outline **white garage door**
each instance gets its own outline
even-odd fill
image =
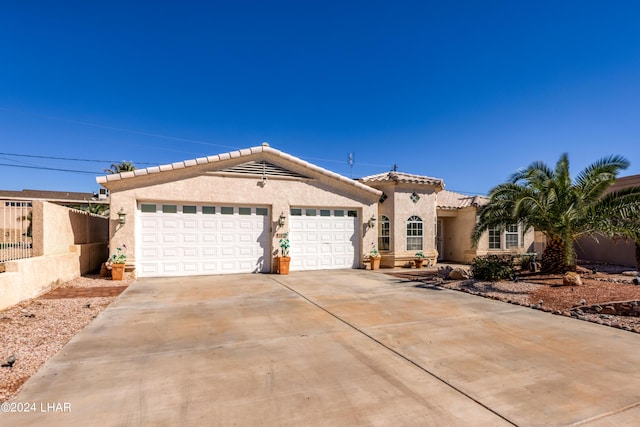
[[[268,207],[246,207],[211,205],[192,205],[149,203],[140,203],[138,209],[137,267],[137,272],[140,277],[183,276],[254,272],[268,272],[270,268],[270,257],[266,255],[270,252]]]
[[[357,210],[304,208],[292,208],[290,215],[290,237],[291,270],[307,270],[353,268],[359,267],[358,257],[356,256],[359,252],[358,214]]]

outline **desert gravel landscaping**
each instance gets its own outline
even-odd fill
[[[24,382],[30,378],[49,358],[59,352],[70,339],[88,324],[111,303],[124,288],[134,281],[130,278],[117,282],[97,276],[83,276],[67,283],[37,298],[25,301],[0,312],[0,361],[3,365],[11,355],[15,357],[15,363],[10,367],[0,367],[0,402],[4,402],[13,396]],[[106,295],[104,296],[85,296],[87,295]]]
[[[473,280],[447,281],[440,279],[435,270],[412,270],[393,272],[392,275],[421,282],[423,286],[435,286],[464,292],[505,302],[529,307],[555,314],[592,322],[633,332],[640,333],[640,317],[590,313],[586,308],[613,302],[636,302],[640,305],[640,286],[633,285],[633,277],[622,273],[631,268],[606,265],[585,265],[581,267],[582,286],[563,286],[562,275],[544,274],[532,274],[520,276],[517,281],[507,280],[492,282],[485,282]]]

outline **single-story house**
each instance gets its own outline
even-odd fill
[[[476,254],[492,250],[500,252],[526,252],[527,240],[519,231],[514,241],[512,230],[496,231],[499,236],[491,235],[476,248],[472,248],[469,237],[482,199],[445,191],[443,180],[394,171],[353,180],[280,151],[263,142],[261,146],[155,167],[98,177],[97,182],[110,191],[111,204],[111,252],[117,247],[126,247],[128,267],[139,277],[198,275],[248,272],[273,272],[275,266],[274,257],[280,254],[280,239],[290,239],[291,271],[365,267],[371,248],[378,247],[383,257],[383,267],[405,265],[420,250],[433,265],[439,257],[452,261],[468,261]]]

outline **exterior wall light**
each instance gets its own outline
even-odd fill
[[[124,211],[122,207],[118,213],[118,220],[119,224],[124,225],[126,222],[126,215],[127,215]]]
[[[368,224],[367,222],[369,228],[373,228],[375,225],[376,219],[374,215],[372,215],[370,219],[368,220]]]
[[[285,213],[281,213],[278,220],[278,225],[282,227],[283,225],[284,227],[285,223],[286,218],[284,214]]]

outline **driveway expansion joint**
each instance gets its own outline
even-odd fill
[[[415,361],[374,337],[358,327],[325,308],[305,295],[287,285],[278,279],[271,277],[274,282],[294,293],[316,307],[350,328],[374,342],[385,349],[389,351],[443,384],[464,396],[487,410],[513,426],[517,426],[517,424],[495,410],[436,374],[430,371]]]

